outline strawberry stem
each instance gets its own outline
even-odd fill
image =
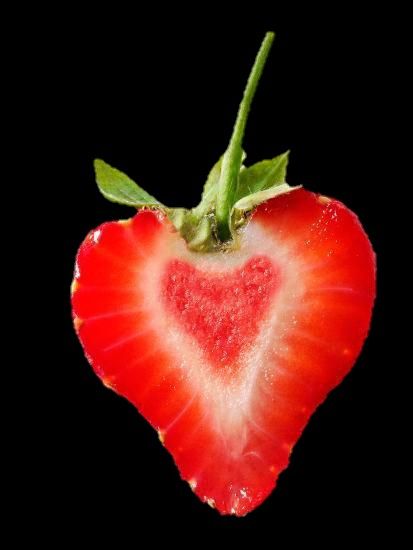
[[[245,154],[242,148],[242,142],[251,104],[254,96],[275,36],[273,32],[267,32],[265,36],[250,73],[238,111],[231,138],[225,152],[215,164],[209,174],[203,190],[201,202],[192,209],[167,207],[143,189],[125,174],[99,159],[95,160],[96,180],[100,191],[108,200],[140,209],[147,208],[161,211],[166,214],[185,240],[189,249],[195,252],[207,253],[224,250],[228,251],[237,247],[237,234],[242,226],[248,222],[249,216],[257,206],[281,194],[297,189],[286,184],[286,171],[288,160],[288,152],[271,159],[262,161],[248,167],[243,166]]]
[[[238,182],[238,178],[243,158],[242,141],[251,104],[259,81],[275,36],[274,32],[267,32],[256,58],[252,69],[239,107],[237,117],[229,144],[223,158],[221,175],[218,187],[216,205],[216,216],[218,236],[221,241],[226,241],[231,238],[230,215],[236,193]]]

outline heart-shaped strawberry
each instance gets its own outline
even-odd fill
[[[224,514],[244,515],[256,507],[272,490],[281,471],[287,466],[291,450],[316,407],[352,367],[368,331],[375,292],[375,262],[373,250],[356,216],[341,203],[285,184],[287,154],[246,168],[242,167],[241,140],[249,104],[272,40],[271,33],[265,39],[252,72],[228,150],[210,173],[200,205],[192,210],[166,208],[120,172],[97,160],[96,167],[98,183],[106,198],[138,207],[140,212],[130,220],[107,223],[91,232],[79,249],[72,292],[74,324],[89,361],[104,383],[129,399],[158,431],[162,442],[173,455],[182,477],[188,481],[197,495]]]

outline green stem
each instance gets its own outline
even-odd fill
[[[252,101],[275,35],[272,31],[266,34],[256,58],[248,80],[238,112],[232,135],[227,149],[224,155],[216,202],[216,215],[218,235],[221,241],[225,241],[231,238],[230,223],[229,218],[238,182],[238,177],[242,162],[243,151],[242,150],[242,141],[249,112]]]

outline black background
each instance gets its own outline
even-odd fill
[[[156,17],[111,10],[91,16],[81,13],[54,13],[54,24],[35,36],[36,51],[33,55],[29,109],[48,138],[37,158],[57,207],[48,212],[53,229],[43,220],[47,253],[60,268],[46,284],[55,321],[47,326],[50,336],[42,353],[45,376],[41,376],[45,398],[39,399],[46,437],[32,444],[30,451],[42,467],[38,478],[47,503],[34,506],[41,512],[37,527],[46,531],[51,524],[59,537],[127,535],[136,544],[143,532],[154,535],[176,531],[186,536],[195,529],[198,535],[210,532],[271,534],[275,544],[287,535],[291,543],[304,536],[308,542],[335,544],[347,536],[379,539],[395,529],[393,513],[397,506],[392,468],[394,435],[388,420],[392,382],[388,369],[395,356],[387,342],[390,331],[391,240],[386,196],[380,190],[390,176],[396,145],[392,125],[397,109],[398,68],[395,62],[397,26],[385,13],[365,13],[345,7],[321,11],[300,8],[287,14],[274,3],[271,12],[250,11],[231,21],[200,7],[167,13],[161,7]],[[127,173],[165,204],[190,207],[198,202],[207,171],[226,148],[242,91],[259,44],[266,30],[276,30],[277,37],[253,105],[244,144],[249,164],[291,149],[288,181],[339,199],[359,215],[378,255],[378,296],[370,335],[355,368],[316,412],[294,450],[290,466],[280,477],[275,492],[256,510],[243,519],[222,517],[198,500],[179,476],[170,456],[159,443],[156,434],[130,404],[102,386],[85,359],[71,325],[69,291],[76,249],[89,230],[104,221],[132,215],[132,211],[104,201],[94,183],[92,160],[98,156]]]

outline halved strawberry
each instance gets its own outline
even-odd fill
[[[285,184],[286,155],[241,170],[242,154],[232,143],[210,174],[200,206],[190,211],[166,209],[122,174],[99,161],[96,165],[99,187],[109,199],[146,207],[130,220],[107,223],[92,231],[79,249],[72,295],[74,324],[89,361],[104,383],[131,401],[159,433],[160,439],[172,454],[182,476],[200,498],[225,514],[244,515],[256,507],[272,490],[279,474],[287,465],[292,448],[315,408],[350,370],[367,335],[375,291],[375,263],[373,250],[357,218],[341,203]],[[259,66],[271,43],[268,38],[256,61]],[[234,166],[238,169],[235,184],[231,179]]]
[[[73,309],[78,333],[92,366],[105,383],[132,401],[158,431],[165,445],[174,457],[183,476],[203,500],[213,503],[223,513],[245,514],[262,501],[273,488],[278,474],[287,464],[292,447],[314,409],[351,368],[367,333],[374,296],[374,258],[371,247],[356,217],[338,202],[300,190],[275,198],[258,207],[241,234],[238,248],[223,254],[201,254],[188,250],[185,242],[165,216],[149,211],[139,213],[132,220],[105,224],[90,234],[79,251],[73,298]]]

